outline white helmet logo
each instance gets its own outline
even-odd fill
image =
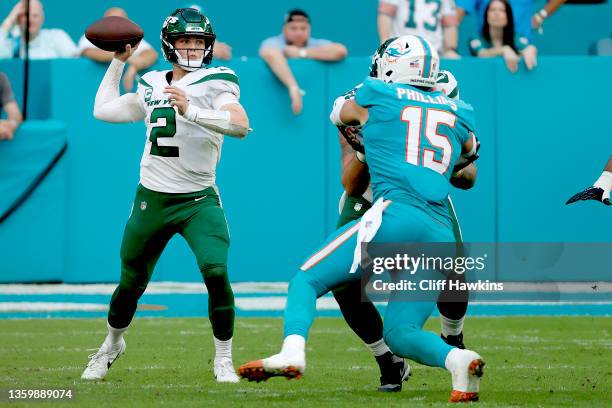
[[[174,16],[170,16],[166,18],[163,24],[162,28],[164,28],[169,24],[173,24],[177,22],[178,20],[178,18]]]

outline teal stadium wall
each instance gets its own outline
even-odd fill
[[[468,59],[443,62],[458,77],[463,98],[475,106],[479,136],[482,143],[478,182],[474,190],[453,192],[467,242],[610,242],[610,232],[601,222],[609,218],[609,209],[593,201],[573,206],[563,205],[568,196],[595,180],[612,149],[609,103],[612,86],[608,77],[596,81],[591,74],[612,71],[612,58],[572,57],[542,57],[536,71],[510,75],[501,60]],[[131,207],[145,135],[144,124],[107,124],[92,117],[93,98],[106,67],[87,60],[34,61],[30,100],[38,120],[22,125],[14,142],[0,144],[0,214],[5,210],[67,140],[69,146],[65,156],[25,204],[0,226],[0,281],[112,282],[118,280],[120,239]],[[249,114],[254,132],[244,141],[226,138],[218,174],[218,181],[231,230],[230,273],[233,281],[287,281],[303,260],[334,227],[340,193],[340,154],[336,131],[327,119],[334,98],[363,79],[369,67],[367,56],[333,64],[299,60],[291,64],[306,92],[304,114],[295,118],[290,112],[285,91],[259,59],[231,62],[241,80],[242,102]],[[174,239],[160,260],[153,280],[194,281],[200,279],[194,260],[182,238]],[[19,62],[1,61],[0,68],[14,80],[19,74]],[[571,86],[571,79],[579,79],[579,86]]]
[[[146,40],[159,48],[159,31],[164,18],[177,7],[199,4],[211,19],[219,38],[233,46],[235,56],[256,57],[260,42],[265,38],[279,33],[285,11],[295,7],[303,8],[310,13],[313,23],[313,36],[327,38],[347,44],[350,54],[357,56],[369,55],[377,45],[376,20],[377,0],[334,0],[285,1],[269,0],[258,1],[238,0],[232,1],[230,10],[227,2],[216,0],[186,1],[149,0],[145,2],[134,0],[120,0],[113,3],[99,0],[79,4],[62,0],[44,0],[46,19],[45,27],[56,27],[65,29],[76,42],[88,25],[102,16],[104,10],[112,5],[118,5],[125,8],[131,18],[143,27]],[[546,21],[544,35],[535,35],[535,41],[542,55],[586,55],[590,44],[596,40],[610,35],[610,22],[612,18],[612,2],[594,5],[564,5],[553,17]],[[473,16],[468,16],[460,31],[460,51],[467,56],[467,42],[476,30]],[[4,17],[12,7],[15,1],[5,0],[0,3],[0,16]],[[545,1],[535,0],[535,9],[541,8]]]

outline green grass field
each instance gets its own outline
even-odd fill
[[[91,348],[99,346],[105,334],[104,320],[0,320],[2,347],[0,351],[0,382],[6,403],[6,388],[73,389],[75,400],[62,404],[68,407],[133,406],[285,406],[293,403],[297,406],[407,406],[414,407],[447,405],[451,379],[445,371],[413,364],[413,375],[400,394],[381,394],[376,391],[378,375],[375,360],[340,318],[319,318],[313,328],[308,353],[308,368],[304,377],[296,381],[274,378],[265,383],[243,383],[236,385],[219,385],[214,382],[211,366],[213,351],[209,322],[204,319],[137,319],[126,336],[127,352],[115,364],[103,382],[85,384],[79,377]],[[513,317],[509,318],[469,318],[466,324],[466,344],[483,355],[487,364],[481,387],[480,407],[538,406],[561,407],[609,407],[612,403],[612,319],[603,317]],[[277,352],[281,342],[281,320],[272,318],[242,318],[237,321],[234,354],[235,365]],[[438,331],[437,318],[428,323],[428,329]],[[27,404],[11,402],[9,406],[23,406]]]

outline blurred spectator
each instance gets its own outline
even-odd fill
[[[589,55],[606,56],[612,56],[612,35],[611,37],[605,38],[598,40],[590,46],[589,51]]]
[[[542,9],[535,11],[535,0],[508,0],[513,10],[515,25],[515,29],[518,34],[531,40],[533,30],[538,29],[541,34],[544,20],[551,16],[566,0],[549,0]],[[485,10],[489,2],[486,0],[457,0],[457,12],[458,22],[460,23],[465,15],[475,13],[477,17],[478,29],[480,30],[484,22]]]
[[[458,58],[457,48],[458,42],[458,33],[456,15],[456,8],[454,0],[439,0],[431,2],[427,0],[379,0],[378,16],[377,20],[380,44],[391,37],[411,34],[420,36],[426,39],[437,49],[441,56],[448,58]]]
[[[50,29],[42,28],[44,21],[44,11],[42,3],[38,0],[29,0],[29,58],[34,59],[69,58],[78,56],[77,47],[67,33],[60,29]],[[25,56],[24,36],[26,21],[25,11],[26,7],[25,1],[19,1],[0,25],[0,58],[16,58]]]
[[[17,128],[22,121],[22,115],[16,102],[14,96],[10,83],[6,75],[0,72],[0,111],[4,110],[7,114],[7,120],[0,119],[0,140],[10,140],[12,139]]]
[[[512,9],[507,0],[492,0],[487,7],[485,16],[486,16],[479,38],[475,38],[470,41],[470,50],[474,56],[483,57],[490,57],[503,56],[507,66],[512,73],[518,71],[518,64],[520,60],[520,54],[524,58],[526,67],[530,70],[536,66],[537,62],[537,50],[535,46],[531,45],[526,37],[519,36],[515,33],[513,15]]]
[[[213,54],[215,59],[224,60],[228,60],[232,58],[232,48],[229,44],[222,42],[217,39],[213,47]],[[192,8],[202,12],[202,7],[197,4],[190,4],[183,7],[188,8]]]
[[[123,86],[125,91],[129,92],[133,89],[134,81],[138,72],[151,66],[157,61],[158,55],[151,45],[143,39],[141,41],[131,57],[127,61],[127,69],[123,77]],[[108,62],[113,59],[114,53],[100,49],[93,44],[83,35],[79,41],[78,46],[80,52],[82,56],[86,57],[99,62]],[[120,17],[127,18],[127,14],[122,8],[116,7],[111,7],[104,13],[104,17],[116,16]]]
[[[325,39],[318,39],[310,37],[311,29],[310,18],[304,11],[295,9],[289,12],[286,16],[281,35],[265,39],[260,46],[259,54],[279,80],[287,87],[291,101],[291,109],[296,116],[302,112],[302,96],[304,92],[300,88],[287,62],[287,58],[299,58],[326,61],[338,61],[344,59],[348,53],[345,46],[339,43],[335,43]]]

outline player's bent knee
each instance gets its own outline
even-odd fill
[[[200,266],[200,270],[204,279],[211,278],[227,278],[227,266],[224,264],[208,264]]]
[[[149,276],[148,271],[146,267],[134,267],[133,265],[129,265],[125,263],[122,263],[122,271],[120,281],[118,286],[123,290],[145,290],[149,280]]]
[[[316,293],[317,297],[319,297],[326,293],[330,290],[326,285],[317,279],[312,274],[300,270],[291,280],[289,283],[289,291],[293,288],[303,287],[305,285],[311,287]]]
[[[201,271],[204,277],[204,281],[208,291],[209,298],[217,305],[229,304],[233,305],[233,292],[227,274],[227,268],[224,266],[215,266]]]
[[[407,324],[398,327],[388,328],[384,328],[384,338],[385,342],[393,353],[405,357],[411,357],[410,352],[413,335],[420,331],[422,329],[415,325]]]

